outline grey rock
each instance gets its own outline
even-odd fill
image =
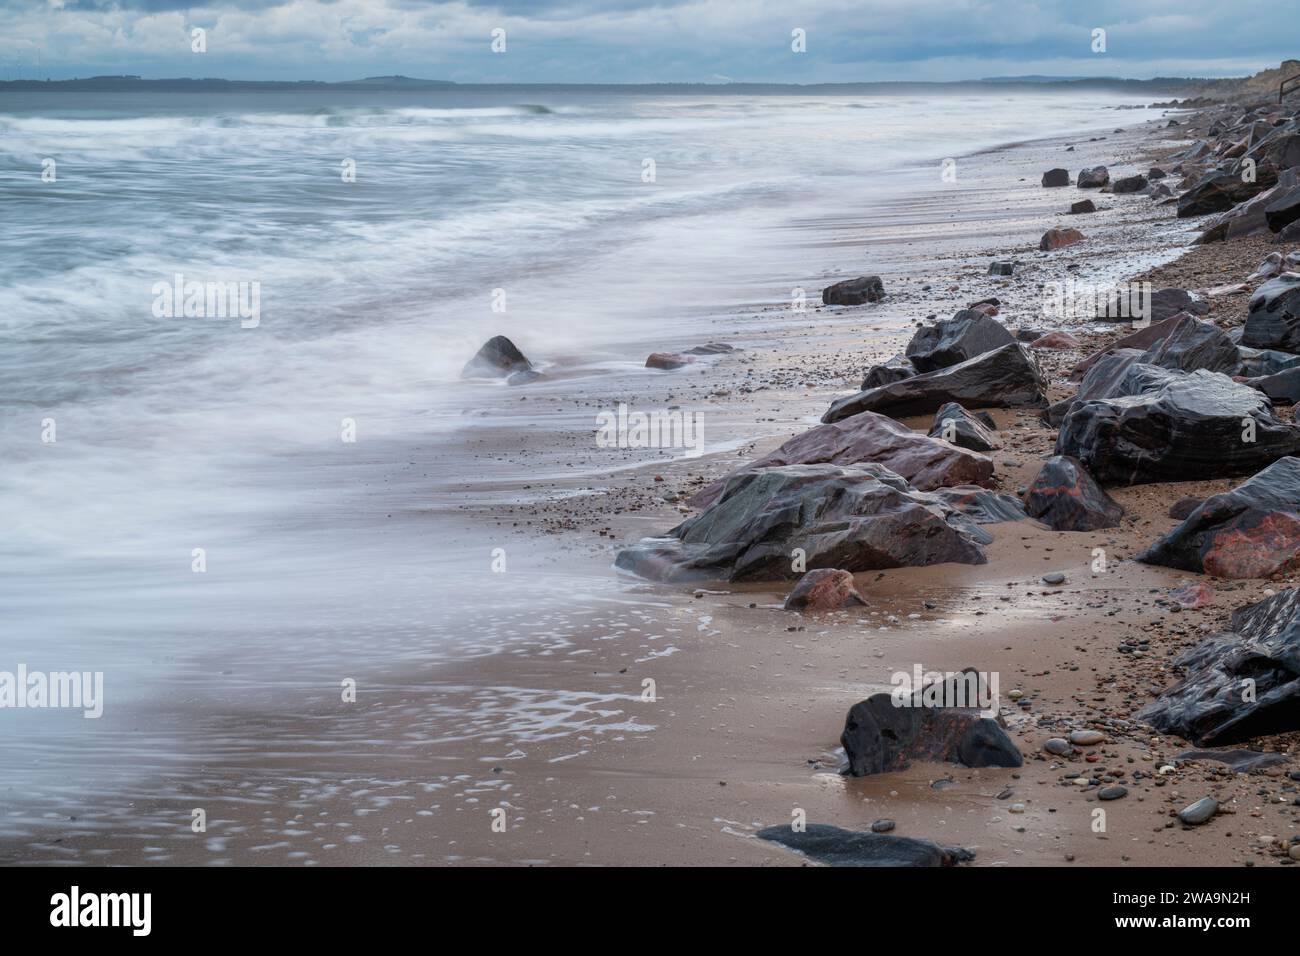
[[[795,831],[789,824],[764,828],[757,833],[758,838],[780,844],[813,860],[834,867],[928,867],[951,866],[974,859],[974,852],[960,847],[942,846],[927,840],[876,833],[854,832],[830,825],[810,823],[803,831]]]
[[[1209,821],[1217,812],[1219,804],[1215,798],[1207,796],[1182,809],[1178,813],[1178,819],[1186,825],[1191,826],[1201,825]]]

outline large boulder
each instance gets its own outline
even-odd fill
[[[992,540],[986,532],[932,494],[911,489],[906,480],[879,464],[855,466],[794,465],[741,473],[729,480],[719,497],[696,515],[671,530],[662,538],[647,539],[617,554],[616,566],[650,579],[671,582],[711,579],[735,581],[792,579],[810,568],[834,568],[855,572],[905,566],[922,566],[950,562],[980,564],[987,562],[982,546]]]
[[[917,370],[904,355],[896,355],[884,363],[873,366],[866,372],[861,386],[862,390],[874,388],[917,375]]]
[[[1180,312],[1140,328],[1116,341],[1106,348],[1091,355],[1078,363],[1071,371],[1070,378],[1074,380],[1082,379],[1092,366],[1105,356],[1119,350],[1128,349],[1146,350],[1172,335],[1183,326],[1195,320],[1190,314]]]
[[[1262,392],[1276,405],[1296,405],[1300,400],[1300,367],[1290,367],[1273,374],[1245,379],[1243,383]]]
[[[1300,364],[1300,355],[1271,349],[1255,349],[1239,345],[1239,374],[1249,378],[1273,375]]]
[[[1249,310],[1241,340],[1241,345],[1261,349],[1276,349],[1292,353],[1300,353],[1300,272],[1287,272],[1267,282],[1256,290],[1249,302]]]
[[[856,589],[852,575],[839,569],[820,568],[806,572],[786,599],[783,609],[813,613],[837,611],[857,606],[863,606],[867,603]]]
[[[1185,520],[1141,554],[1138,561],[1227,578],[1259,578],[1300,568],[1300,458],[1284,457],[1230,491],[1206,498]]]
[[[519,373],[528,373],[534,371],[533,366],[511,340],[504,336],[498,335],[488,340],[466,364],[461,373],[461,377],[487,377],[506,378]]]
[[[1300,429],[1275,418],[1267,396],[1220,373],[1203,370],[1180,374],[1137,362],[1126,370],[1123,396],[1077,402],[1064,418],[1054,452],[1077,458],[1099,482],[1123,484],[1228,477],[1250,473],[1284,456],[1300,452]]]
[[[823,303],[827,305],[857,305],[879,301],[884,298],[883,283],[879,276],[866,276],[836,283],[824,289],[822,295]]]
[[[1099,356],[1099,360],[1089,368],[1080,384],[1076,395],[1051,405],[1042,415],[1043,420],[1052,427],[1059,428],[1070,411],[1079,403],[1090,400],[1117,397],[1130,393],[1127,389],[1131,388],[1128,376],[1129,368],[1143,359],[1145,353],[1137,349],[1124,348],[1107,352]]]
[[[975,859],[975,852],[964,848],[940,845],[932,841],[883,833],[851,831],[827,824],[810,823],[798,831],[789,824],[767,827],[757,832],[758,838],[785,846],[814,861],[833,867],[945,867]]]
[[[1076,459],[1058,455],[1047,460],[1032,483],[1024,499],[1026,514],[1043,522],[1056,531],[1091,531],[1118,526],[1125,510],[1107,495]]]
[[[1195,316],[1203,316],[1209,312],[1209,303],[1204,297],[1181,288],[1165,288],[1153,292],[1150,297],[1150,311],[1149,322],[1153,324],[1161,322],[1180,313],[1185,313]]]
[[[1046,381],[1026,346],[1013,342],[949,367],[929,372],[837,400],[823,416],[822,422],[834,422],[865,411],[875,411],[895,417],[930,414],[952,401],[967,407],[985,407],[1046,406]]]
[[[1014,337],[1003,324],[979,310],[967,309],[957,312],[954,317],[917,330],[906,347],[906,357],[920,374],[951,366],[1015,341]]]
[[[1279,232],[1291,223],[1300,220],[1300,187],[1295,187],[1271,200],[1264,210],[1265,218],[1271,231]]]
[[[1201,746],[1222,746],[1264,735],[1300,730],[1300,589],[1289,589],[1233,612],[1230,632],[1212,636],[1173,661],[1184,670],[1183,681],[1166,691],[1135,715],[1161,732],[1181,736]]]
[[[1141,174],[1137,174],[1131,176],[1119,178],[1112,183],[1111,188],[1112,192],[1116,194],[1135,193],[1145,189],[1149,184],[1146,176]]]
[[[994,717],[985,716],[976,706],[925,706],[917,695],[900,697],[907,706],[896,706],[894,693],[880,692],[854,705],[849,711],[841,738],[847,760],[846,775],[863,776],[906,769],[913,760],[958,763],[968,767],[1020,767],[1023,762],[1021,754]],[[950,687],[967,682],[955,677],[947,682]],[[972,686],[968,699],[977,693]],[[976,681],[979,676],[969,672]]]
[[[1212,323],[1193,320],[1183,324],[1169,335],[1151,346],[1140,361],[1159,367],[1191,372],[1201,368],[1233,375],[1238,369],[1239,359],[1237,346],[1224,332]]]
[[[1070,181],[1068,170],[1061,168],[1056,168],[1048,171],[1043,174],[1041,182],[1043,187],[1061,187],[1068,186]]]
[[[790,439],[773,452],[707,485],[688,500],[690,507],[701,508],[714,501],[733,478],[740,474],[777,466],[805,464],[854,465],[864,463],[880,464],[905,479],[916,489],[926,491],[949,485],[985,484],[991,481],[994,469],[992,460],[983,455],[919,433],[884,415],[865,412],[837,422],[820,425]]]
[[[1106,166],[1097,166],[1092,168],[1081,170],[1077,176],[1077,188],[1102,188],[1109,182],[1109,174]]]
[[[1178,198],[1177,217],[1184,218],[1229,210],[1238,204],[1247,201],[1267,187],[1260,181],[1247,181],[1239,174],[1224,170],[1217,170],[1208,174]]]
[[[928,435],[932,438],[939,439],[957,446],[977,452],[985,452],[999,448],[1000,444],[992,433],[987,415],[980,417],[973,415],[957,403],[947,403],[937,412]],[[944,482],[946,486],[955,482]]]

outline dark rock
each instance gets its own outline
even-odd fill
[[[1300,458],[1284,457],[1228,492],[1209,497],[1177,526],[1137,557],[1140,562],[1229,578],[1266,577],[1300,567]]]
[[[958,847],[943,846],[926,840],[879,833],[855,832],[824,824],[807,824],[803,831],[796,831],[789,825],[767,827],[757,832],[759,838],[780,844],[813,860],[834,867],[930,867],[951,866],[974,859],[974,852]]]
[[[864,411],[875,411],[897,417],[927,414],[935,411],[951,401],[967,407],[1045,406],[1046,383],[1036,363],[1023,345],[1012,343],[955,365],[836,400],[824,415],[823,422],[834,422]]]
[[[1072,228],[1066,229],[1053,228],[1049,230],[1041,237],[1039,247],[1040,251],[1053,251],[1083,241],[1085,237],[1080,231]]]
[[[1272,752],[1267,753],[1249,750],[1192,750],[1177,754],[1174,759],[1178,761],[1213,761],[1225,764],[1237,772],[1247,772],[1287,764],[1287,758],[1284,754]]]
[[[978,310],[966,309],[956,313],[954,317],[917,330],[906,347],[906,356],[920,374],[952,366],[1015,341],[1014,337],[1002,323]]]
[[[1101,188],[1109,183],[1109,174],[1106,166],[1097,166],[1090,169],[1085,169],[1080,171],[1077,178],[1077,188]]]
[[[1169,517],[1179,520],[1184,520],[1204,502],[1205,498],[1191,497],[1185,497],[1180,499],[1172,505],[1169,511]]]
[[[1149,180],[1157,180],[1166,178],[1168,174],[1163,170],[1157,167],[1152,167],[1147,174]]]
[[[1233,476],[1252,472],[1282,457],[1300,452],[1300,429],[1275,419],[1268,399],[1262,393],[1218,373],[1200,370],[1182,375],[1137,362],[1125,372],[1125,396],[1077,402],[1064,417],[1055,453],[1077,457],[1099,482],[1129,484]]]
[[[865,606],[866,602],[856,589],[852,575],[844,570],[821,568],[806,572],[786,599],[783,609],[813,613],[837,611],[857,606]]]
[[[1077,380],[1083,378],[1086,372],[1102,358],[1119,350],[1129,349],[1146,350],[1173,334],[1183,326],[1195,320],[1190,314],[1178,313],[1138,329],[1116,341],[1105,349],[1095,353],[1080,362],[1072,369],[1070,378]]]
[[[879,301],[884,298],[883,284],[879,276],[867,276],[836,283],[824,289],[822,295],[823,303],[827,305],[857,305]]]
[[[871,463],[882,465],[908,481],[915,489],[927,491],[947,485],[984,484],[991,482],[994,469],[993,462],[985,456],[917,432],[883,415],[867,412],[833,423],[821,425],[792,438],[771,453],[707,485],[688,500],[690,507],[701,508],[715,500],[730,481],[738,475],[774,466],[815,464],[852,465]]]
[[[884,833],[893,831],[896,827],[895,821],[883,818],[873,822],[870,830],[874,833]]]
[[[995,261],[989,264],[988,275],[1007,277],[1012,275],[1016,264],[1015,262],[1007,261]]]
[[[740,474],[729,480],[720,496],[697,515],[670,530],[666,537],[649,539],[618,553],[615,566],[650,579],[673,582],[703,579],[748,580],[793,579],[806,569],[837,568],[852,572],[949,562],[980,564],[986,561],[982,546],[992,539],[972,521],[949,507],[934,495],[912,489],[904,479],[881,465],[869,464],[860,466],[800,465],[767,468]],[[792,560],[796,548],[806,556],[801,566]]]
[[[1183,289],[1167,288],[1155,291],[1151,295],[1149,320],[1152,324],[1161,322],[1182,312],[1195,316],[1203,316],[1209,312],[1209,302],[1202,297]]]
[[[1122,348],[1097,355],[1098,360],[1088,369],[1075,396],[1053,404],[1043,414],[1043,420],[1051,426],[1059,428],[1068,414],[1079,403],[1090,400],[1118,397],[1129,394],[1132,386],[1128,377],[1128,371],[1131,366],[1140,362],[1145,353],[1133,348]]]
[[[1126,786],[1115,784],[1100,789],[1097,794],[1099,800],[1108,801],[1120,799],[1126,796],[1128,792]]]
[[[495,336],[486,342],[464,367],[460,377],[489,377],[506,378],[515,373],[533,371],[532,365],[511,340],[504,336]]]
[[[937,412],[929,433],[929,437],[943,440],[963,448],[979,452],[990,451],[1001,446],[996,437],[990,433],[984,422],[974,417],[957,403],[947,403]],[[955,482],[942,482],[947,486]]]
[[[1270,230],[1278,233],[1288,225],[1300,219],[1300,187],[1292,189],[1272,200],[1264,209],[1264,214]]]
[[[1239,359],[1237,346],[1225,333],[1212,323],[1193,320],[1182,324],[1169,335],[1151,346],[1140,361],[1159,367],[1191,372],[1200,369],[1231,374],[1237,371]]]
[[[1239,346],[1239,374],[1251,378],[1269,376],[1300,365],[1300,355],[1269,349],[1262,350]],[[1244,332],[1244,328],[1237,330]]]
[[[1207,796],[1184,808],[1178,812],[1178,819],[1187,826],[1201,825],[1209,821],[1217,812],[1219,804],[1215,798]]]
[[[1241,345],[1261,349],[1276,349],[1293,353],[1300,353],[1300,273],[1286,273],[1265,283],[1251,297]]]
[[[1071,214],[1084,214],[1096,212],[1097,208],[1092,199],[1085,199],[1072,203],[1069,212]]]
[[[1124,509],[1103,491],[1077,460],[1063,456],[1055,456],[1044,463],[1024,499],[1026,514],[1047,524],[1055,531],[1088,531],[1117,526],[1124,513]]]
[[[1245,379],[1243,383],[1262,392],[1276,405],[1296,405],[1300,400],[1300,367],[1292,367],[1273,374]]]
[[[848,762],[845,772],[851,776],[863,776],[906,769],[912,760],[960,763],[968,767],[1019,767],[1023,764],[1022,756],[995,718],[983,716],[975,707],[942,707],[922,706],[918,697],[912,698],[912,706],[895,706],[892,693],[882,692],[856,704],[849,711],[841,738]]]
[[[934,494],[956,511],[968,517],[978,524],[984,524],[1023,520],[1027,515],[1020,500],[1012,496],[976,486],[959,486],[937,489]]]
[[[678,353],[669,353],[657,352],[648,356],[644,367],[662,370],[677,370],[695,362],[695,356]]]
[[[864,390],[877,387],[914,376],[918,372],[910,361],[904,355],[896,355],[885,363],[876,365],[870,368],[864,377],[861,387]]]
[[[1068,170],[1057,168],[1045,172],[1042,177],[1042,187],[1061,187],[1068,186],[1070,182]]]
[[[703,356],[733,353],[741,350],[724,343],[706,343],[706,344],[685,350],[682,354]]]
[[[1226,211],[1258,194],[1266,187],[1259,182],[1247,182],[1238,174],[1226,171],[1217,170],[1208,174],[1191,188],[1180,196],[1177,209],[1177,217],[1184,218]]]
[[[1132,176],[1120,178],[1114,181],[1111,187],[1113,193],[1118,194],[1133,193],[1138,192],[1147,187],[1148,183],[1146,176],[1138,174]]]

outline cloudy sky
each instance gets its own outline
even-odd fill
[[[719,81],[814,82],[903,79],[951,80],[1006,75],[1206,76],[1243,75],[1300,54],[1300,18],[1289,0],[795,0],[314,0],[211,0],[193,5],[181,0],[0,0],[0,78],[62,78],[97,74],[339,80],[392,73],[465,82],[715,82]],[[207,53],[191,52],[191,29],[207,30]],[[791,51],[791,32],[797,28],[806,32],[806,53]],[[505,52],[491,51],[492,31],[505,30]],[[1105,53],[1092,52],[1094,29],[1105,29]]]

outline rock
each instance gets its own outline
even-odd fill
[[[1137,557],[1140,562],[1234,579],[1266,577],[1300,568],[1300,458],[1284,457],[1228,492],[1209,497],[1176,527]]]
[[[914,699],[915,706],[895,706],[891,693],[882,692],[856,704],[849,711],[841,738],[848,762],[845,774],[852,776],[863,776],[906,769],[912,760],[960,763],[967,767],[1020,767],[1023,762],[1021,755],[996,719],[984,716],[975,708],[921,706],[919,699]]]
[[[1157,167],[1152,167],[1147,174],[1149,180],[1157,180],[1166,178],[1168,174],[1163,170]]]
[[[1076,365],[1071,371],[1071,379],[1079,380],[1103,357],[1124,349],[1138,349],[1144,351],[1172,335],[1185,325],[1195,320],[1192,315],[1185,313],[1178,313],[1162,320],[1143,327],[1120,339],[1107,348],[1091,355]]]
[[[495,336],[486,342],[464,367],[460,377],[489,377],[506,378],[514,373],[533,371],[532,365],[511,340],[504,336]]]
[[[876,833],[855,832],[824,824],[809,823],[803,831],[795,831],[789,824],[764,828],[757,833],[758,838],[780,844],[813,860],[834,867],[929,867],[950,866],[973,859],[975,855],[972,851],[957,847],[942,846],[927,840]]]
[[[543,377],[542,374],[534,369],[521,369],[514,372],[507,376],[506,381],[507,385],[512,386],[516,386],[529,383]]]
[[[1025,519],[1027,515],[1020,500],[1012,496],[973,486],[958,486],[938,489],[933,493],[956,511],[968,517],[978,524],[995,523]]]
[[[1251,296],[1249,310],[1241,340],[1243,346],[1260,349],[1277,349],[1291,353],[1300,353],[1300,272],[1287,272],[1265,283]]]
[[[1165,288],[1153,292],[1150,297],[1151,314],[1148,319],[1152,324],[1161,322],[1182,312],[1195,316],[1201,316],[1209,313],[1209,303],[1204,298],[1184,289],[1174,288]]]
[[[957,403],[947,403],[936,413],[932,426],[928,433],[929,437],[943,440],[959,447],[979,452],[992,451],[1001,445],[982,421],[973,416]],[[946,481],[945,485],[957,484],[956,482]],[[977,484],[983,482],[975,480]]]
[[[1184,808],[1178,812],[1178,819],[1187,826],[1201,825],[1209,821],[1217,812],[1219,804],[1216,799],[1207,796]]]
[[[1042,336],[1032,342],[1029,347],[1036,349],[1061,350],[1080,348],[1082,344],[1073,335],[1064,331],[1056,331]]]
[[[1153,199],[1162,199],[1172,197],[1173,193],[1169,186],[1164,183],[1154,183],[1149,185],[1142,192],[1149,197]]]
[[[1098,798],[1103,801],[1109,801],[1119,799],[1125,797],[1128,793],[1127,788],[1121,785],[1112,785],[1101,788],[1098,792]]]
[[[906,347],[906,355],[919,374],[952,366],[1015,341],[1014,337],[1003,324],[979,311],[967,309],[958,312],[954,317],[917,330]]]
[[[896,825],[894,820],[887,819],[881,819],[872,823],[871,827],[872,833],[885,833],[894,830]]]
[[[1199,369],[1232,374],[1237,371],[1239,359],[1237,346],[1225,333],[1212,323],[1193,320],[1182,324],[1169,335],[1152,345],[1140,361],[1158,367],[1190,372]]]
[[[870,368],[864,377],[861,388],[865,390],[877,387],[914,376],[918,371],[904,355],[896,355],[885,363],[876,365]]]
[[[857,305],[876,302],[884,298],[883,283],[879,276],[865,276],[854,279],[838,282],[824,289],[822,293],[823,303],[827,305]]]
[[[955,365],[919,375],[837,400],[823,416],[822,422],[834,422],[865,411],[874,411],[899,417],[932,413],[951,401],[967,407],[989,407],[1044,406],[1046,402],[1046,383],[1040,370],[1024,346],[1015,342],[979,355]]]
[[[988,275],[1007,277],[1013,274],[1015,263],[1008,261],[995,261],[989,264]]]
[[[1106,166],[1097,166],[1090,169],[1085,169],[1080,171],[1077,178],[1077,188],[1101,188],[1109,183],[1109,174]]]
[[[1276,405],[1294,405],[1300,402],[1300,367],[1292,367],[1270,375],[1245,379],[1243,383],[1262,392]]]
[[[1100,731],[1091,729],[1075,730],[1069,734],[1069,741],[1076,746],[1095,746],[1105,742],[1106,736]]]
[[[1094,202],[1090,199],[1084,199],[1071,204],[1068,214],[1085,214],[1097,212],[1097,208]]]
[[[1061,586],[1067,578],[1063,572],[1055,571],[1044,574],[1041,579],[1042,583],[1051,586]]]
[[[1042,177],[1042,187],[1061,187],[1068,186],[1070,182],[1068,170],[1060,168],[1055,168],[1044,173]]]
[[[945,486],[990,483],[995,468],[991,459],[941,440],[923,435],[883,415],[865,412],[837,422],[821,425],[792,438],[771,453],[707,485],[688,499],[687,504],[695,508],[705,507],[719,496],[726,485],[738,475],[776,466],[828,464],[845,466],[872,463],[883,465],[919,490],[928,491]]]
[[[1283,270],[1283,257],[1281,252],[1275,252],[1268,255],[1261,263],[1257,270],[1249,276],[1247,281],[1255,281],[1266,280],[1280,274]]]
[[[1231,617],[1230,631],[1212,636],[1178,656],[1173,663],[1184,671],[1182,680],[1138,712],[1135,716],[1163,733],[1176,734],[1200,746],[1217,746],[1241,742],[1263,735],[1292,732],[1300,728],[1300,590],[1290,588],[1254,604],[1237,609]],[[1245,700],[1245,687],[1252,687],[1254,700]]]
[[[1139,192],[1147,187],[1148,183],[1146,176],[1139,174],[1121,178],[1114,181],[1111,187],[1113,194],[1122,194]]]
[[[1055,456],[1044,463],[1024,499],[1026,514],[1043,522],[1056,531],[1089,531],[1118,526],[1125,510],[1101,489],[1078,460],[1064,456]]]
[[[686,354],[657,352],[650,355],[647,359],[644,367],[662,370],[674,370],[682,368],[697,361],[695,356]]]
[[[1177,207],[1178,218],[1184,218],[1229,210],[1238,204],[1248,200],[1267,187],[1259,182],[1247,182],[1239,175],[1224,171],[1215,171],[1208,174],[1190,189],[1180,196]]]
[[[1176,600],[1181,607],[1199,608],[1207,605],[1213,600],[1214,590],[1207,584],[1202,581],[1175,589],[1170,592],[1170,596]]]
[[[1192,750],[1177,754],[1175,760],[1180,762],[1189,761],[1213,761],[1225,764],[1237,772],[1249,772],[1270,767],[1287,764],[1287,757],[1280,753],[1263,753],[1254,750],[1237,750]]]
[[[1076,457],[1098,482],[1127,484],[1234,476],[1252,472],[1284,456],[1300,452],[1300,430],[1275,418],[1268,397],[1219,373],[1202,370],[1181,374],[1136,362],[1125,372],[1125,396],[1077,402],[1066,414],[1057,439],[1055,454]]]
[[[1000,300],[995,296],[975,302],[969,303],[967,307],[969,309],[982,312],[986,315],[991,316],[996,316],[999,310]]]
[[[784,605],[784,610],[803,611],[813,613],[837,611],[857,606],[865,606],[866,602],[857,591],[851,574],[838,569],[820,568],[806,572],[789,595]]]
[[[1048,739],[1043,745],[1043,749],[1049,753],[1058,756],[1067,756],[1073,753],[1073,748],[1066,739],[1057,737]]]
[[[1264,215],[1270,230],[1275,233],[1279,232],[1292,223],[1300,219],[1300,187],[1295,187],[1272,199],[1264,209]]]
[[[772,467],[739,474],[728,480],[721,494],[702,511],[659,538],[648,539],[618,553],[615,566],[651,579],[672,582],[714,578],[733,581],[792,579],[807,569],[838,568],[853,572],[904,566],[919,566],[949,562],[977,564],[987,561],[981,546],[992,540],[986,532],[931,494],[913,490],[903,478],[881,465],[870,464],[848,467],[821,464]],[[804,552],[805,564],[796,571],[792,555],[796,548]]]
[[[1185,497],[1178,500],[1169,510],[1169,517],[1182,520],[1189,516],[1191,513],[1203,503],[1204,499],[1195,497]]]
[[[1047,231],[1040,240],[1039,247],[1040,251],[1053,251],[1081,241],[1085,238],[1081,232],[1073,228],[1064,229],[1054,228]]]
[[[682,354],[702,356],[733,353],[732,352],[743,351],[730,345],[722,343],[707,343],[703,345],[684,350]]]
[[[1262,377],[1269,376],[1293,367],[1300,365],[1300,356],[1286,352],[1270,349],[1261,350],[1238,345],[1239,374],[1249,377]]]

